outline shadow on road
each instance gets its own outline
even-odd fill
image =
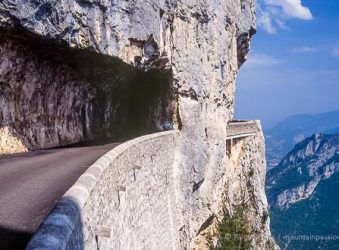
[[[43,223],[40,226],[33,236],[31,240],[27,246],[27,250],[46,249],[84,249],[83,238],[83,227],[81,215],[81,209],[77,203],[72,198],[66,197],[62,197],[56,205],[53,210]]]
[[[0,249],[3,250],[20,250],[25,249],[25,247],[30,239],[31,239],[32,235],[31,233],[17,231],[5,228],[1,226],[0,227]]]
[[[27,232],[23,232],[10,229],[0,226],[0,250],[22,250],[26,249],[30,250],[37,249],[63,249],[83,249],[83,227],[81,219],[81,211],[77,203],[69,198],[62,198],[56,205],[51,213],[34,234]]]

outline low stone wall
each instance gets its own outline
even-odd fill
[[[242,134],[258,133],[261,129],[260,121],[252,120],[245,121],[241,120],[237,121],[232,121],[227,124],[227,130],[226,128],[227,133],[227,137],[230,138],[230,137]]]
[[[174,225],[175,193],[173,174],[173,167],[174,155],[179,131],[167,131],[137,138],[122,144],[107,153],[92,165],[67,192],[33,237],[26,249],[158,249],[175,249],[178,244]]]

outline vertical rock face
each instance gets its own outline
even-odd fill
[[[270,219],[268,215],[268,206],[266,197],[263,191],[265,187],[265,180],[266,168],[264,143],[264,139],[260,124],[258,124],[256,135],[241,139],[235,139],[229,143],[227,153],[227,164],[228,170],[226,174],[226,188],[223,195],[226,211],[234,212],[234,203],[236,206],[241,206],[244,211],[248,224],[249,235],[251,235],[251,248],[258,249],[278,249],[274,241],[271,237],[269,228],[270,224]]]
[[[170,100],[171,92],[169,88],[170,73],[167,69],[162,72],[156,70],[142,71],[116,59],[90,52],[71,49],[23,31],[15,30],[0,30],[2,35],[0,39],[0,55],[1,59],[0,68],[0,101],[2,108],[0,112],[0,128],[8,127],[11,132],[20,142],[13,141],[13,146],[8,139],[6,145],[10,150],[3,147],[0,153],[7,153],[59,146],[97,138],[131,136],[166,127],[171,127]],[[9,135],[9,130],[1,130],[0,137],[3,142]]]
[[[252,1],[200,1],[196,2],[188,1],[178,3],[173,26],[173,42],[172,63],[174,83],[178,92],[178,111],[182,127],[182,136],[175,164],[175,178],[177,182],[177,208],[182,215],[181,221],[178,221],[178,229],[183,248],[206,249],[212,245],[217,236],[212,230],[226,212],[238,203],[235,197],[222,197],[230,191],[226,183],[232,183],[235,177],[231,174],[234,168],[238,168],[246,182],[250,177],[238,160],[234,167],[227,163],[226,150],[226,125],[233,117],[235,86],[235,78],[240,66],[244,61],[255,26],[254,6]],[[262,184],[265,174],[264,164],[256,163],[259,173],[255,177],[257,182]],[[249,221],[252,226],[263,216],[262,211],[258,211]],[[264,156],[256,151],[246,153],[262,161]],[[255,195],[264,196],[264,185],[259,185]],[[269,228],[266,224],[260,231],[264,235],[269,236]],[[239,185],[232,191],[240,193],[247,186]],[[266,240],[255,247],[265,249]],[[257,141],[257,145],[264,144],[262,139]],[[225,200],[229,201],[229,207],[225,208]],[[248,166],[256,162],[247,162]],[[261,204],[265,207],[266,203]]]
[[[205,248],[212,245],[217,236],[208,231],[220,220],[226,209],[230,210],[237,200],[227,196],[229,206],[225,208],[225,194],[229,193],[228,183],[232,183],[232,172],[237,168],[245,179],[252,180],[256,188],[255,195],[260,196],[260,206],[253,201],[253,207],[257,210],[251,214],[250,224],[254,226],[261,218],[266,207],[263,183],[265,170],[262,154],[250,147],[263,147],[263,139],[250,142],[242,152],[251,159],[245,166],[229,164],[226,154],[226,124],[232,119],[234,110],[235,78],[240,66],[244,63],[252,35],[255,31],[254,0],[193,0],[125,1],[97,0],[3,0],[0,4],[0,24],[4,32],[13,33],[14,29],[24,30],[39,38],[50,39],[60,45],[53,45],[52,50],[63,44],[68,48],[77,48],[76,53],[71,51],[61,53],[62,60],[53,66],[43,60],[33,60],[38,52],[27,49],[30,39],[24,42],[6,39],[0,43],[2,63],[0,101],[7,111],[0,116],[0,123],[16,130],[29,149],[79,141],[104,135],[118,135],[124,124],[135,124],[144,131],[161,130],[176,127],[181,130],[181,139],[175,156],[174,173],[176,184],[177,237],[182,248]],[[264,240],[253,245],[263,249],[270,236],[268,225],[264,224],[257,238]],[[29,84],[23,79],[30,71],[32,76],[39,72],[40,76]],[[89,52],[105,57],[97,60],[82,55]],[[251,178],[246,168],[258,167],[257,174]],[[240,193],[241,189],[246,189],[245,185],[238,185],[233,193]],[[38,132],[50,128],[51,123],[52,133]],[[27,113],[30,126],[25,126]],[[49,109],[53,110],[53,116],[49,115]],[[37,122],[39,130],[33,128]]]
[[[0,116],[1,126],[9,126],[21,139],[23,144],[29,149],[40,147],[44,148],[59,145],[66,144],[75,141],[80,141],[83,137],[82,108],[93,99],[94,93],[94,89],[89,87],[88,82],[84,81],[75,74],[71,68],[64,64],[61,64],[52,59],[43,59],[42,56],[38,56],[33,49],[28,47],[23,42],[1,35],[0,48],[1,63],[0,70],[0,78],[1,86],[0,99],[1,107]],[[4,133],[1,133],[1,139],[3,139]]]

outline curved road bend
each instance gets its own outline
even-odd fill
[[[56,203],[63,195],[76,181],[85,170],[99,158],[120,143],[111,143],[106,145],[62,148],[36,151],[8,156],[0,156],[0,249],[22,249],[39,225],[53,208]]]

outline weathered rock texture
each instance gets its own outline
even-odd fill
[[[27,148],[23,145],[21,141],[11,130],[11,128],[4,126],[6,127],[0,128],[0,152],[6,154],[10,154],[18,152],[23,152],[27,151]]]
[[[24,148],[32,149],[53,147],[88,140],[105,137],[131,136],[131,135],[159,129],[163,126],[170,126],[171,117],[170,110],[167,106],[171,105],[169,85],[170,73],[166,71],[162,72],[155,70],[144,72],[112,58],[98,55],[92,52],[68,49],[64,46],[59,46],[51,41],[41,40],[36,36],[26,32],[15,30],[0,30],[0,55],[1,59],[0,68],[0,103],[2,108],[0,112],[0,127],[9,126],[24,147],[16,147],[13,142],[12,148],[20,152]],[[3,130],[0,134],[1,140],[5,140],[6,136]],[[7,153],[4,149],[0,153]]]
[[[29,141],[29,148],[45,147],[44,141],[51,145],[74,142],[85,139],[89,129],[98,126],[102,126],[112,128],[107,130],[99,128],[105,136],[108,132],[119,134],[119,129],[113,126],[123,120],[125,125],[136,123],[136,128],[142,127],[149,130],[160,130],[175,127],[182,131],[175,155],[173,167],[176,220],[173,226],[178,233],[182,248],[206,248],[200,242],[208,239],[210,235],[201,235],[211,225],[211,218],[221,213],[225,199],[223,197],[228,191],[227,183],[233,182],[231,172],[235,167],[227,166],[226,145],[226,125],[233,117],[236,74],[248,51],[251,38],[255,31],[254,0],[200,0],[120,1],[98,0],[3,0],[0,4],[0,23],[4,30],[10,31],[19,28],[34,34],[38,37],[50,39],[71,48],[81,49],[79,54],[89,51],[112,58],[117,62],[101,71],[102,66],[86,57],[76,63],[75,69],[68,66],[70,57],[50,69],[48,63],[38,60],[34,70],[47,69],[40,84],[46,84],[39,98],[63,98],[58,101],[45,101],[37,102],[37,106],[46,108],[35,112],[43,116],[45,121],[40,123],[40,129],[49,129],[48,123],[52,123],[53,133],[23,132],[23,141]],[[122,92],[122,100],[111,91],[112,86],[126,86],[125,77],[129,77],[131,73],[124,70],[112,73],[109,69],[130,67],[142,73],[135,74],[128,88]],[[16,118],[5,118],[15,128],[25,116],[25,109],[31,115],[30,122],[35,118],[33,109],[27,107],[21,110],[21,105],[15,112]],[[264,165],[257,163],[259,175],[254,175],[257,190],[255,193],[265,197],[263,185],[264,173]],[[22,80],[17,94],[26,98],[25,105],[31,100],[32,85],[26,91],[26,85]],[[22,46],[20,42],[10,42],[6,39],[3,46],[6,54],[11,51],[21,51]],[[256,224],[264,212],[253,202],[253,208],[257,208],[250,223]],[[270,230],[265,224],[258,239],[268,239]],[[95,85],[98,76],[106,75],[107,71],[110,75],[103,84]],[[10,107],[17,105],[14,97],[9,100],[5,100],[3,106]],[[245,179],[251,179],[246,169],[237,164]],[[46,110],[50,104],[55,112],[50,121]],[[253,159],[262,160],[262,155],[258,156],[256,151],[252,151]],[[28,65],[30,56],[18,56]],[[1,81],[7,84],[17,76],[13,76]],[[104,99],[95,94],[100,89],[104,94]],[[31,71],[30,67],[23,67],[22,74]],[[239,192],[245,186],[239,185],[234,193]],[[237,204],[233,198],[229,197],[229,204]],[[104,116],[97,115],[97,110],[104,111]],[[115,113],[115,109],[120,107],[123,112]],[[33,130],[32,121],[27,130]],[[64,70],[57,80],[52,80]],[[133,99],[139,100],[134,104],[130,105]],[[266,245],[264,240],[257,247]],[[155,83],[146,88],[148,82]],[[98,69],[91,72],[91,66]],[[82,63],[89,65],[83,68]],[[147,75],[154,80],[149,81]]]
[[[278,249],[270,234],[267,199],[262,190],[265,188],[265,175],[266,171],[264,153],[264,139],[260,125],[257,121],[254,131],[256,135],[240,138],[227,140],[226,165],[224,172],[220,176],[220,186],[214,186],[218,189],[214,193],[215,196],[220,195],[219,199],[217,203],[219,207],[213,212],[205,223],[201,227],[198,234],[194,239],[190,247],[194,249],[209,249],[216,245],[219,234],[219,225],[226,213],[232,217],[236,209],[240,207],[244,211],[246,220],[246,225],[249,235],[247,236],[251,243],[251,249]],[[229,235],[225,237],[246,237],[242,235]]]
[[[230,142],[228,153],[227,165],[228,169],[227,174],[226,188],[227,192],[224,194],[226,211],[230,211],[233,212],[234,202],[238,202],[238,205],[241,205],[246,213],[247,220],[250,222],[250,232],[253,238],[251,245],[256,249],[276,249],[275,242],[271,239],[269,227],[269,219],[267,206],[268,206],[266,197],[262,191],[265,187],[265,180],[266,168],[264,144],[264,139],[260,124],[258,124],[257,130],[257,134],[243,139],[236,139]]]

